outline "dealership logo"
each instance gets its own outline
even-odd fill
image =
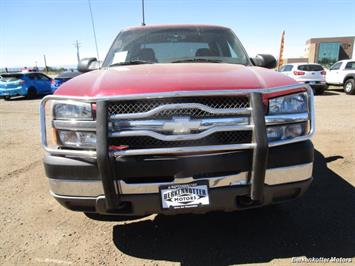
[[[188,187],[182,187],[184,188],[180,188],[166,192],[163,195],[163,199],[166,201],[174,203],[187,204],[191,203],[200,199],[207,197],[207,192],[205,189]]]

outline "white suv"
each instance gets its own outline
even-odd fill
[[[354,95],[355,93],[355,59],[352,59],[348,60],[342,60],[337,62],[331,66],[326,76],[326,80],[327,84],[335,85],[339,86],[343,86],[344,90],[347,94],[351,94]]]
[[[297,82],[309,84],[312,88],[315,94],[322,94],[327,87],[325,79],[326,72],[322,66],[318,64],[298,63],[294,63],[292,64],[287,64],[282,66],[279,71],[284,74],[296,80]]]

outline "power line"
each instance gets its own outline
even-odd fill
[[[95,27],[92,11],[91,5],[91,1],[89,0],[88,1],[88,3],[90,11],[92,25],[94,37],[96,49],[97,57],[98,62],[100,60],[99,57],[99,53],[98,49],[97,40],[96,36]]]

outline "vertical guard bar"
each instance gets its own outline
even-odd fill
[[[256,145],[253,152],[253,156],[251,178],[251,189],[250,196],[252,200],[257,201],[263,201],[263,194],[265,177],[268,155],[268,143],[266,129],[264,113],[264,106],[261,93],[252,93],[250,98],[252,109],[252,118],[254,123],[254,127],[253,136]]]
[[[106,201],[106,207],[108,211],[116,209],[119,204],[119,199],[115,189],[113,169],[112,163],[109,156],[108,149],[108,126],[107,101],[98,101],[96,104],[96,141],[97,161],[100,177],[101,177]]]

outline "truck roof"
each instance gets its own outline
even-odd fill
[[[230,29],[228,28],[223,26],[217,25],[196,24],[152,24],[154,25],[136,26],[131,26],[124,29],[123,31],[136,30],[156,29],[163,29],[182,28],[187,28],[185,29],[192,28],[197,28],[216,29]]]
[[[337,61],[336,63],[341,62],[347,62],[354,61],[355,59],[355,58],[351,58],[353,59],[346,59]]]

